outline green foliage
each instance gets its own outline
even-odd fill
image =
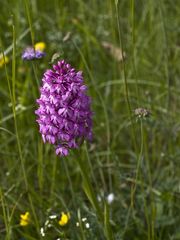
[[[9,62],[0,68],[0,159],[1,166],[0,175],[0,239],[11,240],[63,239],[124,240],[180,240],[180,195],[179,190],[180,167],[179,163],[180,155],[180,89],[180,71],[179,22],[180,6],[179,1],[162,0],[158,1],[152,0],[142,1],[84,0],[54,0],[50,1],[44,0],[1,0],[0,31],[0,52],[9,58]],[[63,58],[76,68],[83,71],[86,84],[89,88],[88,93],[92,98],[92,108],[94,113],[93,126],[94,137],[92,143],[82,144],[81,149],[72,151],[68,158],[58,158],[52,145],[42,143],[34,113],[41,83],[42,74],[58,58]],[[32,62],[22,61],[21,54],[24,48],[40,41],[46,42],[46,55],[44,59]],[[58,222],[62,212],[70,213],[70,219],[66,226],[60,226]],[[20,226],[20,214],[30,212],[30,223],[26,226]],[[135,108],[151,112],[148,117],[135,116]],[[108,198],[110,192],[115,195],[111,203]],[[46,234],[43,238],[42,230]]]

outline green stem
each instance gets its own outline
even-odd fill
[[[134,123],[132,115],[132,111],[130,102],[128,86],[126,70],[125,59],[124,60],[124,55],[122,54],[122,59],[123,73],[124,85],[124,89],[125,99],[127,104],[128,112],[130,119],[132,127],[132,137],[135,150],[135,151],[137,155],[138,150],[136,141],[135,132]],[[122,38],[122,36],[120,24],[120,20],[118,10],[118,1],[116,1],[115,4],[116,16],[118,29],[119,43],[123,54],[124,52],[124,48]]]
[[[152,178],[150,164],[150,160],[148,156],[148,145],[146,133],[144,130],[144,141],[145,145],[146,159],[146,163],[148,175],[149,188],[150,193],[150,197],[151,205],[150,203],[151,209],[151,239],[154,240],[155,236],[154,229],[155,215],[155,211],[154,196],[152,182]]]
[[[110,132],[110,126],[108,114],[106,106],[103,98],[101,94],[101,93],[97,87],[96,83],[91,72],[83,54],[81,50],[74,41],[73,43],[79,53],[86,68],[90,78],[95,91],[96,92],[100,102],[101,102],[104,114],[106,125],[107,144],[107,164],[109,167],[110,163],[110,137],[111,139]],[[108,168],[109,191],[112,192],[112,179],[111,175],[110,168]]]
[[[81,239],[82,240],[86,240],[86,236],[85,236],[82,223],[81,216],[80,209],[78,209],[78,220],[80,229]]]
[[[38,90],[40,86],[40,85],[38,77],[36,64],[33,62],[32,63],[33,71],[34,73],[37,86]]]
[[[143,121],[141,118],[140,127],[140,138],[141,136],[140,152],[137,160],[136,173],[135,179],[134,181],[134,185],[132,185],[131,192],[131,202],[130,207],[129,207],[127,216],[125,225],[124,232],[125,233],[127,229],[130,215],[132,210],[133,210],[134,206],[134,198],[137,186],[138,178],[140,171],[141,164],[143,152],[144,145],[143,128],[143,122],[141,121]]]
[[[99,222],[102,224],[104,231],[104,233],[106,237],[108,240],[112,240],[114,239],[113,234],[111,228],[111,226],[109,222],[109,213],[107,213],[107,209],[106,208],[106,213],[105,218],[103,215],[101,207],[100,207],[96,197],[95,193],[91,184],[90,179],[88,175],[88,172],[85,166],[85,165],[80,157],[79,157],[77,161],[77,162],[79,166],[81,171],[80,170],[83,180],[83,187],[86,194],[92,206],[96,212],[98,217]]]
[[[9,93],[13,95],[11,96],[12,104],[12,108],[14,120],[14,124],[16,137],[17,141],[18,150],[21,163],[21,167],[22,169],[25,186],[26,190],[28,194],[28,197],[33,214],[36,224],[36,225],[39,229],[39,224],[37,218],[35,210],[29,190],[28,183],[28,182],[25,169],[24,161],[22,153],[21,145],[19,135],[17,123],[16,112],[15,105],[16,107],[16,97],[15,93],[16,79],[16,34],[14,24],[13,27],[13,49],[12,66],[12,91]],[[8,84],[9,86],[9,83]]]
[[[73,205],[75,209],[77,207],[77,203],[74,190],[73,187],[72,180],[71,179],[67,165],[66,159],[63,158],[62,160],[64,165],[65,171],[69,182],[69,186],[73,201]]]
[[[132,33],[132,49],[133,57],[132,59],[134,71],[134,75],[136,83],[136,91],[137,103],[139,107],[139,97],[140,95],[138,85],[138,81],[136,67],[136,62],[135,47],[135,42],[136,44],[135,39],[135,13],[134,15],[135,11],[134,0],[131,0],[131,17]]]
[[[8,212],[6,210],[5,204],[6,205],[4,201],[4,195],[1,188],[0,189],[0,200],[2,208],[3,217],[6,231],[6,236],[5,240],[9,240],[11,239],[10,236],[11,238],[10,233],[10,228],[9,219]]]
[[[163,31],[164,37],[164,42],[165,44],[164,49],[165,49],[164,53],[165,61],[164,60],[165,68],[165,72],[167,84],[167,110],[171,109],[170,108],[171,94],[171,87],[170,74],[169,57],[169,49],[168,38],[167,33],[165,19],[167,18],[164,16],[164,12],[162,0],[160,0],[159,2],[158,0],[160,13],[161,18]]]
[[[102,223],[103,219],[103,216],[102,211],[99,205],[91,184],[90,181],[87,170],[86,169],[83,162],[82,161],[80,157],[79,156],[77,163],[78,161],[79,168],[80,166],[81,173],[83,180],[83,186],[86,194],[92,205],[94,209],[97,213],[98,217]]]
[[[34,46],[34,36],[33,27],[30,14],[29,5],[29,1],[28,0],[24,0],[25,7],[27,16],[30,29],[31,36],[32,46]]]
[[[136,191],[138,178],[140,170],[142,159],[144,145],[144,141],[143,126],[143,121],[141,118],[140,123],[140,132],[141,140],[140,151],[137,163],[136,171],[135,184],[132,190],[131,195],[131,206],[133,209],[134,203],[134,196]]]

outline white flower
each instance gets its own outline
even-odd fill
[[[42,236],[43,238],[45,235],[44,228],[42,227],[41,226],[40,233]]]
[[[97,198],[98,202],[101,202],[102,200],[101,196],[99,195],[97,195]]]
[[[83,222],[87,221],[87,218],[82,218],[82,222]]]
[[[115,197],[113,193],[111,193],[107,196],[107,200],[108,204],[111,204],[114,200]]]
[[[85,225],[88,230],[90,228],[90,224],[88,223],[85,224]]]
[[[57,215],[52,215],[48,217],[51,219],[56,219],[57,217]]]
[[[45,225],[46,227],[49,223],[49,220],[46,220]]]

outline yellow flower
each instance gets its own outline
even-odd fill
[[[30,220],[30,213],[28,212],[24,213],[26,214],[21,214],[20,217],[20,225],[23,226],[27,226],[29,224]]]
[[[2,57],[4,56],[1,54],[0,55],[0,67],[3,67],[3,65],[9,62],[9,58],[6,56]]]
[[[43,42],[40,42],[36,43],[34,47],[35,47],[35,50],[38,50],[43,52],[46,47],[46,44]]]
[[[59,223],[60,226],[65,226],[68,222],[70,218],[70,214],[69,213],[65,214],[63,211],[61,214],[61,217],[58,223]]]

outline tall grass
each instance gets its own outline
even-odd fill
[[[0,69],[0,128],[1,136],[0,153],[1,169],[0,202],[0,239],[87,239],[124,239],[173,240],[180,239],[180,224],[179,165],[180,151],[179,124],[180,120],[179,77],[180,50],[178,41],[179,33],[179,18],[180,6],[178,1],[129,1],[123,0],[89,1],[77,0],[73,1],[43,0],[33,1],[23,0],[1,2],[0,31],[0,48],[3,55],[7,55],[11,60]],[[94,137],[92,143],[83,143],[80,149],[72,151],[66,159],[57,157],[52,146],[43,143],[35,120],[36,99],[39,95],[39,88],[43,72],[52,65],[50,63],[53,53],[60,53],[60,58],[63,58],[77,69],[83,70],[85,81],[88,86],[88,93],[92,99]],[[26,46],[33,44],[43,40],[47,45],[45,58],[35,62],[26,62],[21,60],[21,53]],[[147,119],[136,117],[133,111],[137,108],[144,108],[150,110],[151,114]],[[20,214],[30,211],[30,223],[25,227],[20,226]],[[107,48],[103,48],[103,42],[107,42],[115,50],[124,52],[121,61]],[[62,212],[70,213],[70,221],[63,227],[58,224]],[[115,199],[110,203],[107,199],[112,192]],[[42,237],[41,228],[45,230],[45,237]],[[70,31],[69,39],[63,40]],[[52,214],[58,217],[51,220]]]

